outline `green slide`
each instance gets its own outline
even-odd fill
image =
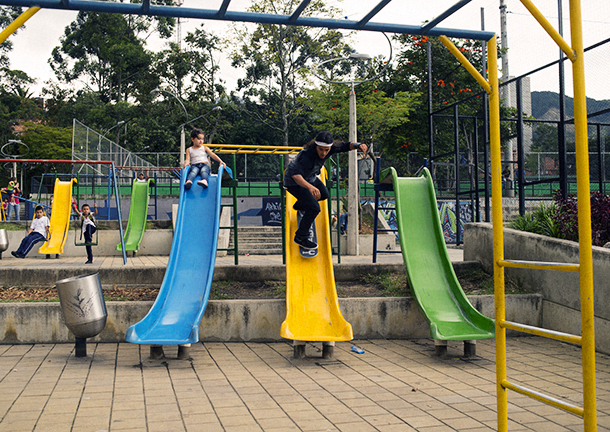
[[[150,183],[152,179],[145,181],[139,181],[135,179],[132,185],[132,190],[130,208],[128,222],[124,237],[125,251],[138,251],[144,234],[146,224],[148,208]],[[119,243],[116,248],[117,251],[121,251],[123,246]]]
[[[428,170],[424,168],[423,175],[419,177],[399,178],[394,168],[390,168],[381,173],[382,183],[393,183],[396,202],[396,214],[402,252],[411,291],[420,309],[430,325],[431,337],[438,340],[469,340],[494,338],[494,321],[478,312],[469,302],[459,283],[452,266],[445,243],[441,226],[432,179]]]

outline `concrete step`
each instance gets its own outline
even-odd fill
[[[243,227],[238,227],[238,232],[240,233],[244,232],[259,233],[281,233],[281,227],[277,227],[257,226],[241,226]]]
[[[259,234],[246,232],[248,233],[238,233],[238,237],[240,241],[244,240],[248,240],[255,241],[266,240],[281,239],[281,233],[261,233]],[[233,236],[230,237],[233,238]]]
[[[239,255],[281,255],[282,251],[281,247],[279,248],[254,249],[248,249],[242,248],[240,247],[239,251]]]
[[[238,227],[239,255],[275,255],[282,254],[282,232],[281,227],[251,226]],[[234,244],[232,231],[229,241],[229,248],[232,248]]]

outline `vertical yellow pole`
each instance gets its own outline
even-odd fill
[[[577,180],[579,240],[580,280],[583,386],[585,432],[593,432],[597,429],[595,366],[594,304],[593,289],[592,246],[589,164],[588,155],[588,139],[585,85],[584,52],[582,33],[582,21],[580,0],[570,0],[570,19],[572,48],[576,57],[573,63],[574,114]]]
[[[498,76],[496,36],[487,42],[488,62],[488,77],[491,90],[489,97],[490,141],[492,193],[493,254],[494,268],[495,329],[496,355],[497,419],[498,432],[506,432],[508,427],[507,396],[507,390],[501,384],[506,378],[506,330],[499,324],[505,320],[505,303],[504,268],[498,265],[498,261],[504,259],[501,172],[500,114],[499,112],[500,104]]]
[[[30,7],[27,11],[23,13],[14,21],[1,32],[0,33],[0,45],[13,33],[20,27],[30,18],[37,12],[40,10],[40,7]]]

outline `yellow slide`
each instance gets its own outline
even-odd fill
[[[287,247],[286,272],[287,290],[286,294],[287,308],[287,316],[281,327],[281,334],[283,338],[300,341],[348,341],[353,339],[352,325],[346,321],[341,313],[338,302],[331,254],[328,200],[320,202],[321,211],[315,221],[319,248],[317,256],[310,258],[304,258],[300,255],[299,248],[293,241],[297,225],[297,213],[293,208],[296,199],[289,193],[286,193],[286,241]]]
[[[61,181],[56,178],[54,189],[50,222],[50,239],[39,248],[38,253],[43,254],[59,254],[63,253],[63,249],[69,232],[69,228],[72,199],[72,186],[76,179],[72,179],[69,181]]]

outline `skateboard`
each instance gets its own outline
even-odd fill
[[[312,258],[318,255],[318,249],[306,249],[299,245],[299,249],[300,253],[303,258]],[[308,235],[308,239],[313,242],[317,244],[317,234],[315,224],[315,220],[311,226]],[[303,212],[301,211],[297,211],[297,227],[300,223],[302,218]]]

